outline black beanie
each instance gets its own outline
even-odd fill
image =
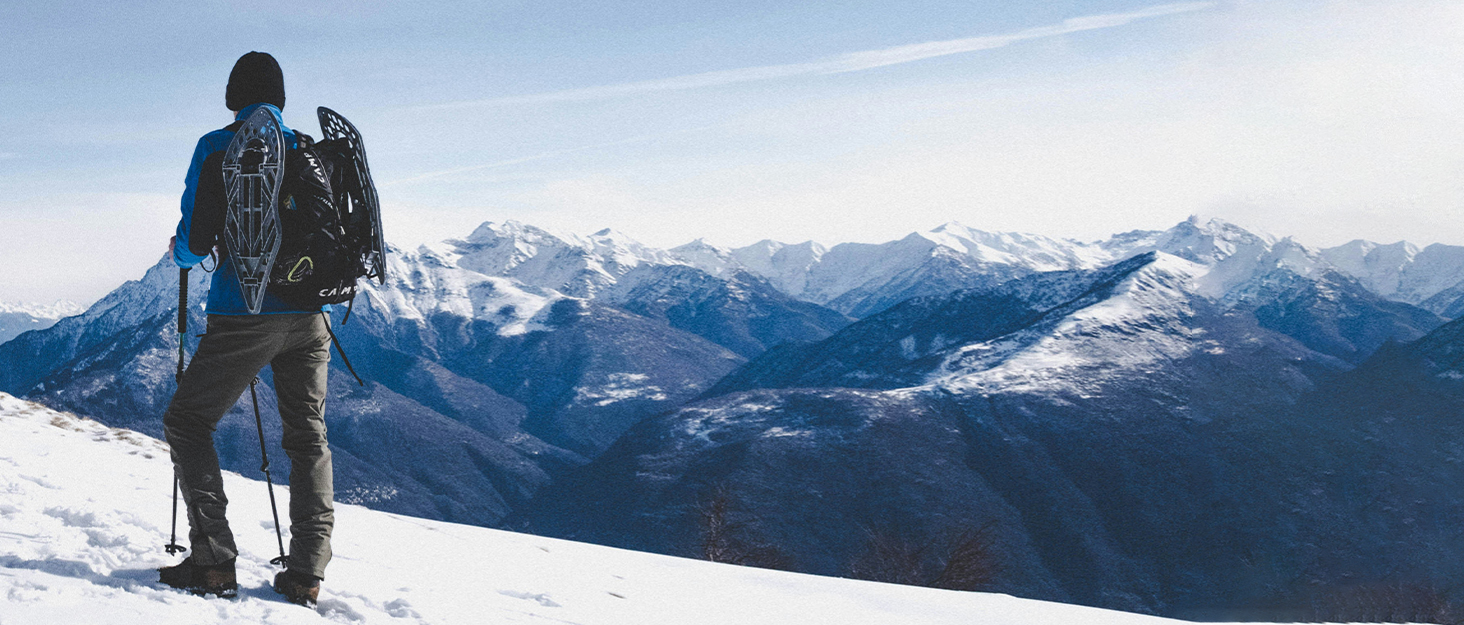
[[[270,54],[252,51],[239,58],[231,71],[226,92],[226,106],[233,111],[239,111],[250,105],[258,103],[269,103],[283,110],[285,103],[285,92],[282,72],[278,63]]]

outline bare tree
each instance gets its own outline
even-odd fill
[[[968,591],[982,590],[994,582],[1000,570],[993,522],[974,529],[966,529],[950,533],[946,539],[923,537],[893,528],[877,530],[865,528],[865,548],[849,565],[851,577],[873,581]]]
[[[701,532],[701,554],[704,559],[715,562],[785,570],[790,568],[791,560],[777,547],[755,537],[746,523],[735,519],[732,509],[734,500],[729,489],[723,484],[713,489],[710,495],[697,509]]]
[[[925,585],[927,579],[926,566],[927,545],[915,542],[892,530],[876,530],[865,528],[866,540],[865,549],[850,565],[851,577],[873,581],[910,585]]]
[[[953,590],[974,591],[986,588],[994,581],[1000,568],[995,547],[995,522],[991,521],[976,529],[969,529],[957,534],[950,544],[941,571],[929,585],[935,587]]]

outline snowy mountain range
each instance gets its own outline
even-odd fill
[[[58,301],[47,305],[31,303],[8,303],[0,302],[0,344],[28,331],[44,329],[52,325],[61,318],[82,313],[85,308],[71,301]]]
[[[774,548],[807,571],[858,576],[862,559],[893,541],[918,561],[938,557],[949,537],[984,531],[996,576],[985,588],[1045,599],[1202,618],[1213,605],[1251,605],[1260,619],[1288,618],[1263,608],[1332,602],[1316,593],[1356,585],[1444,588],[1463,574],[1453,523],[1434,524],[1462,509],[1464,388],[1456,380],[1464,321],[1451,322],[1413,343],[1406,365],[1384,365],[1395,346],[1357,368],[1260,323],[1256,314],[1202,294],[1232,280],[1221,262],[1210,266],[1161,252],[1148,252],[1105,268],[1034,274],[996,287],[915,299],[864,319],[818,343],[778,347],[753,360],[678,411],[641,422],[590,464],[561,477],[519,513],[518,523],[537,533],[674,554],[694,554],[706,531],[695,512],[719,501],[734,511],[739,541],[751,550]]]
[[[1134,231],[1093,243],[976,230],[954,223],[882,244],[759,243],[731,250],[700,241],[664,251],[606,229],[583,238],[512,222],[483,224],[467,237],[389,254],[390,283],[363,287],[347,324],[333,319],[364,387],[333,363],[328,420],[342,498],[381,510],[487,526],[501,526],[681,556],[706,550],[705,510],[718,501],[749,561],[809,572],[884,580],[870,555],[911,549],[907,583],[935,567],[960,536],[981,536],[991,567],[980,589],[1136,611],[1197,616],[1214,607],[1270,608],[1336,600],[1326,594],[1348,583],[1430,585],[1464,576],[1444,527],[1418,523],[1411,504],[1377,510],[1361,502],[1402,497],[1382,475],[1434,475],[1429,484],[1458,480],[1458,433],[1435,421],[1458,405],[1444,353],[1464,352],[1447,306],[1421,307],[1455,289],[1444,253],[1417,252],[1391,271],[1384,255],[1317,249],[1222,222],[1191,219],[1163,231]],[[165,257],[140,280],[125,284],[83,313],[0,345],[0,390],[154,435],[173,387],[176,270]],[[249,406],[242,402],[225,418],[218,437],[225,468],[255,475]],[[202,330],[207,276],[192,273],[190,326]],[[1421,404],[1376,381],[1385,379],[1431,389]],[[1387,429],[1436,451],[1422,454],[1376,438]],[[1449,514],[1458,496],[1426,497],[1426,515]],[[1367,467],[1337,466],[1330,452],[1376,459]],[[1409,276],[1385,294],[1387,271]],[[1317,547],[1329,541],[1350,546],[1339,556]],[[1324,452],[1294,454],[1296,443]]]
[[[1362,240],[1355,241],[1323,251],[1325,258],[1334,265],[1356,277],[1373,292],[1388,298],[1418,305],[1438,314],[1452,318],[1464,313],[1464,247],[1440,244],[1434,244],[1422,249],[1406,242],[1384,245]]]
[[[466,255],[464,266],[483,273],[515,278],[525,283],[581,297],[593,297],[636,267],[685,264],[720,278],[742,272],[758,275],[782,293],[860,318],[916,296],[944,294],[958,289],[993,286],[1012,278],[1044,271],[1095,269],[1147,251],[1160,251],[1203,264],[1221,266],[1207,277],[1206,296],[1244,298],[1237,288],[1277,269],[1304,277],[1344,281],[1350,278],[1375,298],[1418,305],[1455,287],[1464,295],[1464,247],[1434,244],[1421,252],[1405,243],[1386,246],[1360,241],[1329,249],[1312,249],[1291,239],[1256,233],[1218,219],[1206,221],[1193,217],[1166,231],[1131,231],[1093,243],[1016,233],[988,233],[953,222],[882,244],[844,243],[828,249],[812,241],[794,245],[766,240],[742,248],[723,248],[701,240],[667,250],[653,249],[607,229],[587,238],[555,234],[516,222],[484,224],[466,240],[448,242]],[[1441,314],[1447,306],[1431,305],[1430,311]],[[1393,262],[1386,250],[1401,250]]]

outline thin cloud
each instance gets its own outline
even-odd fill
[[[1204,10],[1215,6],[1215,2],[1181,2],[1154,6],[1130,12],[1077,17],[1053,25],[1031,28],[1011,33],[914,44],[874,50],[854,52],[803,63],[752,67],[693,74],[668,78],[525,95],[428,105],[422,109],[441,109],[483,106],[595,100],[649,92],[685,90],[810,75],[848,73],[951,55],[999,48],[1018,42],[1123,26],[1139,20]]]

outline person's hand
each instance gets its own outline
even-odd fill
[[[168,251],[170,254],[174,252],[176,241],[176,234],[170,238],[168,245]]]

